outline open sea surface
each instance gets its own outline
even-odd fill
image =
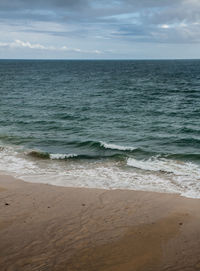
[[[0,171],[20,178],[26,181],[47,183],[55,185],[75,187],[89,187],[111,189],[127,189],[176,193],[189,197],[200,198],[200,60],[136,61],[96,61],[22,60],[0,60]]]

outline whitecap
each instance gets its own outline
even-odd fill
[[[136,149],[135,147],[123,146],[114,144],[110,144],[102,141],[100,141],[100,145],[105,148],[108,149],[120,150],[125,151],[132,151]]]
[[[60,160],[64,159],[73,158],[79,156],[76,154],[62,154],[56,153],[58,154],[50,154],[50,159],[55,160]]]

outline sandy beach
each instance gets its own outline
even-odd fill
[[[0,271],[23,271],[38,270],[73,271],[77,270],[86,271],[94,270],[109,271],[153,271],[160,270],[173,271],[178,270],[185,271],[200,270],[200,200],[184,198],[174,194],[168,194],[119,190],[107,190],[57,187],[48,185],[27,183],[9,176],[0,176]]]

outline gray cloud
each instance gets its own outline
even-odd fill
[[[3,10],[7,11],[10,10],[23,9],[25,10],[30,9],[34,9],[38,10],[42,9],[46,10],[58,8],[68,8],[72,9],[79,8],[77,9],[87,6],[89,1],[87,0],[75,0],[77,1],[70,0],[64,1],[66,0],[33,0],[35,1],[29,0],[17,0],[11,1],[1,0],[0,3],[0,9]]]

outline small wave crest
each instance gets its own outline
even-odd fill
[[[65,160],[65,159],[78,157],[78,155],[76,154],[50,154],[49,157],[50,155],[50,159],[55,160]]]
[[[137,148],[135,147],[124,146],[111,143],[107,143],[103,141],[85,141],[81,142],[71,142],[72,145],[76,145],[77,147],[81,147],[81,148],[85,147],[90,149],[105,150],[110,150],[127,151],[129,152],[137,150]]]
[[[36,158],[43,159],[60,160],[64,160],[70,158],[74,158],[78,156],[77,154],[61,154],[59,153],[53,154],[46,152],[44,152],[36,150],[32,150],[27,153],[29,157],[30,156]]]
[[[134,147],[124,146],[114,144],[110,144],[102,141],[100,141],[100,146],[106,149],[110,149],[124,151],[133,151],[137,149],[137,148]]]

